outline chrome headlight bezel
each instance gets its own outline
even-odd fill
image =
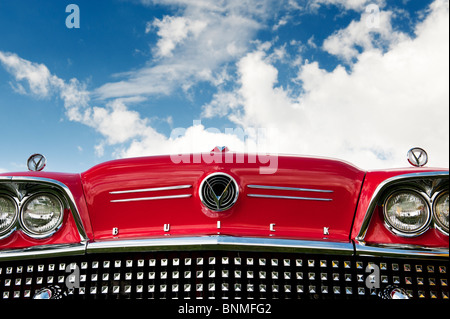
[[[35,193],[28,197],[24,202],[20,210],[19,217],[19,221],[21,226],[21,230],[27,235],[35,239],[42,239],[47,238],[51,236],[60,229],[63,223],[65,206],[63,201],[60,196],[52,192],[45,191],[41,192]],[[47,230],[42,232],[37,231],[32,229],[27,223],[24,216],[28,207],[33,201],[42,196],[47,197],[56,202],[59,206],[59,216],[53,226]]]
[[[389,193],[384,200],[383,205],[383,214],[385,227],[390,231],[396,235],[403,237],[416,237],[421,235],[425,233],[430,227],[432,220],[432,214],[430,206],[430,202],[427,195],[417,190],[408,188],[400,188],[402,189],[397,189]],[[421,226],[413,230],[408,231],[401,229],[392,222],[388,215],[387,208],[388,210],[388,204],[393,198],[403,194],[415,196],[418,199],[423,202],[425,211],[425,222],[422,223]]]
[[[434,223],[436,228],[444,234],[448,236],[449,236],[449,227],[442,224],[442,222],[438,216],[437,215],[436,205],[437,205],[439,200],[443,197],[445,196],[449,196],[449,192],[448,190],[444,190],[444,191],[437,193],[433,200],[432,210]]]
[[[0,231],[0,240],[5,238],[7,237],[15,231],[17,227],[17,221],[19,213],[19,211],[17,203],[12,196],[9,195],[4,193],[0,193],[0,198],[3,198],[12,203],[14,207],[15,211],[14,216],[11,223],[4,229]]]

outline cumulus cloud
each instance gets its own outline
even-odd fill
[[[51,73],[45,65],[31,62],[22,58],[15,54],[0,51],[0,61],[16,80],[16,84],[23,88],[23,94],[27,94],[41,98],[49,98],[55,95],[61,98],[64,102],[67,116],[69,120],[81,123],[97,130],[106,139],[97,148],[97,154],[103,154],[102,149],[105,143],[109,145],[113,145],[126,142],[134,138],[145,135],[149,135],[149,131],[153,130],[148,124],[148,120],[142,119],[138,113],[127,108],[123,99],[114,100],[101,107],[90,105],[90,93],[86,90],[84,85],[74,78],[67,82]]]
[[[214,128],[205,128],[200,121],[193,123],[192,127],[186,129],[182,128],[174,129],[173,134],[168,137],[158,132],[150,125],[150,121],[128,107],[130,103],[141,101],[141,98],[119,98],[111,100],[103,106],[92,106],[89,93],[81,83],[74,79],[67,82],[51,73],[45,65],[28,61],[14,54],[0,51],[0,61],[16,80],[15,84],[20,86],[24,89],[23,93],[40,98],[60,97],[64,102],[68,119],[93,128],[103,137],[102,141],[94,147],[95,154],[100,157],[104,155],[106,146],[111,145],[116,146],[115,157],[127,157],[147,155],[168,154],[197,151],[208,151],[217,145],[233,145],[235,150],[245,151],[256,150],[254,139],[259,134],[251,132],[247,132],[241,129],[221,132]],[[166,121],[171,124],[172,118],[168,117]]]
[[[57,78],[51,75],[48,69],[45,65],[30,62],[19,57],[15,54],[9,53],[4,53],[0,51],[0,62],[5,66],[6,70],[13,74],[17,82],[26,81],[28,85],[30,92],[38,97],[47,97],[50,93],[51,88],[60,84]],[[27,93],[26,89],[21,85],[16,86],[22,95]]]
[[[377,6],[372,10],[368,10],[363,13],[359,21],[352,21],[349,26],[344,29],[337,31],[326,39],[323,44],[323,49],[330,54],[335,55],[349,63],[359,56],[360,52],[376,49],[383,50],[388,50],[390,46],[394,45],[399,42],[405,40],[405,36],[403,33],[393,30],[391,23],[392,12],[379,10]]]
[[[275,0],[236,0],[226,1],[204,0],[193,1],[177,0],[164,1],[152,0],[142,0],[143,4],[150,5],[159,4],[167,6],[176,6],[179,13],[173,16],[165,16],[161,19],[155,19],[147,24],[146,32],[155,31],[158,37],[158,41],[151,51],[158,60],[157,64],[150,61],[145,67],[127,74],[127,77],[120,81],[107,83],[96,90],[96,94],[103,99],[137,95],[168,95],[181,85],[187,90],[194,84],[202,81],[216,83],[222,76],[222,66],[236,60],[248,52],[249,46],[257,31],[264,26],[259,22],[264,20],[269,12],[268,8]]]
[[[385,4],[385,0],[313,0],[315,1],[311,1],[310,6],[313,8],[317,8],[323,5],[332,5],[344,8],[344,9],[348,10],[363,11],[368,5],[375,4],[379,6],[384,6]]]
[[[47,98],[58,94],[64,103],[67,113],[70,120],[81,120],[79,110],[87,106],[89,99],[89,93],[85,88],[85,86],[76,79],[72,79],[67,83],[51,73],[45,65],[29,61],[20,57],[16,54],[7,52],[0,51],[0,61],[7,71],[14,76],[16,82],[11,84],[17,93],[28,94],[40,98]]]
[[[322,155],[343,158],[363,167],[377,167],[404,166],[406,150],[414,146],[422,146],[428,150],[435,165],[448,167],[449,120],[449,98],[448,94],[449,76],[449,28],[448,1],[438,0],[431,6],[427,19],[416,27],[416,37],[398,36],[389,43],[389,48],[384,52],[368,44],[352,66],[351,72],[340,65],[332,71],[322,70],[317,62],[305,62],[299,70],[298,77],[300,83],[299,90],[288,90],[278,85],[278,70],[271,64],[265,52],[259,51],[247,54],[239,63],[239,75],[240,87],[234,91],[234,99],[223,93],[216,96],[214,101],[204,106],[205,114],[223,114],[227,112],[230,119],[242,126],[267,127],[277,136],[279,152]],[[240,107],[235,107],[238,100]]]
[[[410,147],[421,146],[429,151],[431,158],[430,165],[448,167],[449,119],[449,5],[448,0],[434,0],[424,21],[417,25],[414,37],[392,30],[390,11],[380,11],[379,29],[373,30],[367,27],[368,14],[365,10],[368,1],[315,0],[317,5],[336,5],[361,12],[361,18],[330,35],[322,45],[322,49],[336,56],[351,67],[338,66],[332,70],[325,70],[316,62],[303,59],[300,53],[292,59],[302,62],[289,87],[284,87],[278,82],[280,77],[276,62],[287,58],[283,47],[265,43],[251,50],[249,43],[261,27],[270,1],[236,0],[221,2],[205,0],[166,0],[164,4],[182,7],[179,15],[150,21],[159,38],[154,50],[159,62],[129,73],[127,78],[118,82],[105,84],[93,92],[88,92],[83,84],[75,80],[65,81],[52,74],[44,65],[25,60],[14,54],[0,52],[0,61],[16,80],[12,85],[18,92],[44,98],[55,94],[64,100],[68,118],[96,129],[104,138],[94,149],[99,156],[104,154],[106,145],[114,145],[116,157],[207,151],[216,145],[226,145],[234,151],[262,150],[266,152],[327,156],[343,158],[364,168],[379,168],[406,165],[405,154]],[[153,94],[170,94],[174,89],[204,81],[220,81],[234,84],[220,87],[210,102],[205,104],[200,115],[207,118],[226,117],[237,126],[233,129],[222,130],[207,128],[199,121],[186,128],[175,128],[170,136],[165,136],[153,128],[149,120],[130,108],[130,104]],[[231,63],[236,66],[236,74],[223,74],[223,64]],[[91,106],[91,93],[106,100],[102,106]],[[147,4],[163,4],[159,0],[141,0]],[[384,2],[376,1],[381,8]],[[291,8],[295,0],[290,0]]]
[[[158,29],[157,34],[160,38],[157,43],[156,56],[166,57],[164,56],[172,56],[172,52],[177,45],[181,43],[191,34],[195,37],[208,25],[205,21],[193,21],[184,17],[178,17],[166,16],[161,20],[156,18],[152,25]]]

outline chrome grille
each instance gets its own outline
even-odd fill
[[[25,299],[32,298],[36,292],[45,287],[60,287],[65,298],[84,299],[254,299],[357,299],[378,298],[378,294],[387,286],[397,286],[403,288],[411,298],[436,299],[449,299],[447,261],[421,261],[417,260],[319,255],[310,255],[290,253],[201,251],[192,252],[170,252],[119,254],[104,254],[54,259],[13,261],[0,262],[0,299]],[[380,289],[369,289],[366,280],[370,280],[371,270],[377,266],[380,271]],[[71,281],[75,275],[80,282]],[[77,285],[71,288],[70,282]]]

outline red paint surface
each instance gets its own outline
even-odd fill
[[[225,163],[225,156],[221,163],[174,163],[169,156],[164,156],[118,160],[100,164],[81,174],[66,174],[46,172],[5,173],[0,176],[31,176],[56,180],[68,186],[74,198],[84,227],[90,241],[115,238],[126,239],[168,236],[189,236],[218,235],[268,237],[326,241],[347,242],[355,239],[359,232],[374,192],[379,184],[392,177],[411,173],[443,170],[418,168],[365,172],[345,162],[329,159],[286,156],[277,156],[278,170],[273,174],[260,174],[260,167],[269,165],[258,161],[251,163],[251,159],[245,154],[242,163]],[[213,172],[223,172],[232,176],[239,184],[239,197],[233,208],[221,213],[211,212],[201,204],[199,196],[199,185],[204,178]],[[448,237],[432,228],[420,237],[404,238],[394,235],[384,227],[381,210],[377,209],[373,215],[365,240],[368,244],[408,244],[433,247],[448,247]],[[52,244],[77,243],[80,239],[72,214],[66,211],[62,228],[50,238],[38,240],[31,238],[19,231],[0,241],[0,249],[10,249]],[[262,185],[327,190],[334,191],[331,193],[251,189],[246,185]],[[329,202],[247,197],[249,193],[333,199]],[[186,189],[125,194],[113,194],[109,192],[172,186],[193,185]],[[156,200],[114,203],[110,200],[133,198],[175,195],[190,194],[190,198]],[[118,228],[120,234],[113,236],[113,228]],[[329,229],[329,235],[323,235],[324,226]],[[170,225],[170,231],[164,231],[164,225]],[[273,223],[274,231],[269,230]],[[221,228],[216,227],[219,220]]]
[[[323,159],[290,157],[278,157],[278,171],[274,174],[263,175],[259,173],[260,163],[249,164],[246,156],[243,164],[207,164],[203,163],[175,164],[167,157],[142,158],[114,161],[97,166],[82,174],[82,178],[94,233],[95,240],[111,238],[114,226],[119,229],[119,238],[144,237],[166,235],[202,235],[217,234],[239,236],[270,236],[316,240],[323,239],[323,227],[329,227],[328,239],[338,241],[349,241],[349,233],[364,172],[344,162]],[[209,211],[201,204],[198,193],[199,186],[203,178],[213,172],[223,172],[233,176],[240,186],[240,193],[237,203],[229,210],[223,213],[214,213]],[[327,190],[334,192],[328,193],[250,189],[246,186],[252,184]],[[330,202],[258,198],[247,197],[248,193],[321,198],[332,198]],[[109,194],[114,191],[174,186],[188,184],[193,186],[189,189],[127,194]],[[192,194],[190,198],[117,203],[110,200],[152,196],[180,195],[178,194]],[[170,232],[164,232],[164,224],[170,224]],[[216,228],[218,219],[221,223],[221,229]],[[274,231],[270,231],[270,224],[275,224]]]

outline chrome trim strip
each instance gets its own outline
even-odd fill
[[[87,253],[133,252],[154,251],[168,250],[172,251],[201,250],[226,250],[249,251],[277,251],[313,253],[328,253],[349,255],[353,255],[354,251],[352,243],[345,243],[310,241],[283,239],[223,236],[206,236],[204,237],[171,237],[134,240],[108,240],[88,243],[87,248]]]
[[[373,213],[376,205],[383,191],[389,186],[396,183],[401,183],[420,178],[431,178],[448,177],[450,171],[436,171],[434,172],[422,172],[395,176],[386,180],[379,184],[372,196],[366,212],[359,232],[355,239],[355,241],[364,245],[364,241],[370,222]]]
[[[192,196],[192,194],[184,194],[180,195],[176,195],[160,196],[151,197],[139,198],[124,199],[112,200],[109,202],[113,203],[128,202],[139,201],[156,200],[171,199],[188,198]]]
[[[421,258],[425,259],[436,258],[446,258],[448,261],[449,255],[449,248],[433,248],[417,246],[409,245],[399,245],[391,244],[371,246],[360,244],[355,244],[355,255],[360,256],[371,256],[390,257],[413,258]]]
[[[300,200],[319,201],[332,201],[332,199],[324,198],[314,198],[304,197],[284,196],[272,195],[254,194],[247,194],[248,197],[262,198],[266,198],[285,199]]]
[[[191,251],[208,250],[241,251],[259,251],[311,253],[318,254],[335,254],[349,256],[364,256],[410,258],[449,260],[449,248],[432,248],[404,245],[389,245],[367,246],[359,244],[348,243],[269,238],[220,236],[204,236],[202,237],[163,237],[144,239],[130,239],[126,240],[116,239],[84,243],[36,246],[28,248],[0,251],[0,261],[23,259],[33,259],[53,257],[83,255],[87,254],[104,253],[170,251]]]
[[[277,190],[296,191],[310,192],[327,193],[332,193],[335,191],[329,190],[310,189],[304,188],[284,187],[280,186],[276,186],[258,185],[247,185],[248,188],[259,189]]]
[[[139,189],[131,190],[117,191],[113,191],[109,193],[113,195],[116,194],[126,194],[131,193],[146,192],[159,191],[176,190],[190,188],[193,186],[191,185],[179,185],[179,186],[159,187],[153,188]]]
[[[84,255],[86,252],[86,248],[87,244],[85,241],[84,243],[66,244],[45,245],[39,246],[35,246],[27,248],[20,249],[4,250],[0,250],[0,261],[8,260],[27,259],[33,259],[65,256]]]
[[[10,177],[0,177],[0,181],[19,182],[31,182],[38,183],[49,184],[54,187],[57,187],[65,193],[69,200],[69,204],[80,238],[82,243],[87,242],[88,238],[83,225],[76,202],[69,188],[64,184],[56,180],[45,178],[38,177],[20,176],[14,176]]]

